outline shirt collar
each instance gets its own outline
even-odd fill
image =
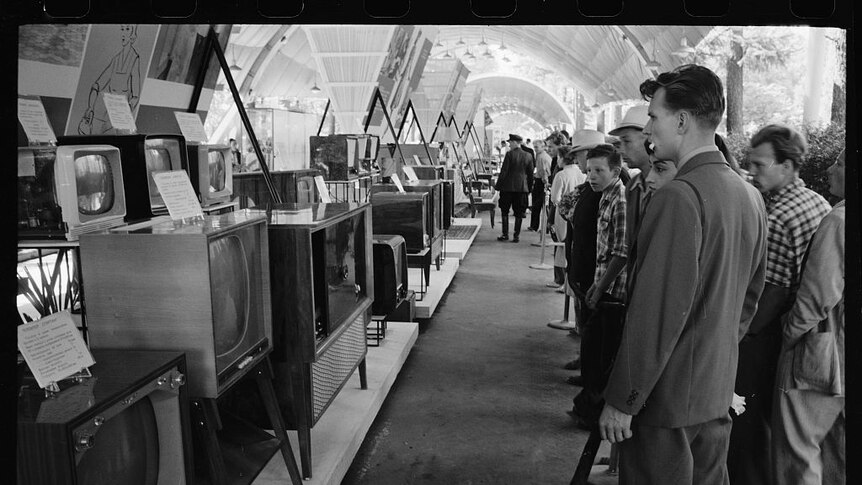
[[[717,145],[707,145],[702,147],[694,149],[681,158],[677,164],[677,167],[681,167],[692,158],[697,155],[708,152],[719,151]]]
[[[785,197],[790,193],[806,186],[803,180],[797,176],[793,181],[778,189],[765,193],[764,198],[765,202],[769,203],[773,203]]]
[[[645,178],[642,171],[641,171],[631,178],[628,188],[629,191],[632,191],[638,188],[642,191],[648,190],[648,187],[646,183]]]
[[[621,184],[622,184],[621,179],[617,178],[615,182],[611,184],[602,191],[602,198],[608,198],[618,191]]]

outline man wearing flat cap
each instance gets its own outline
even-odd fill
[[[525,216],[528,205],[528,195],[532,186],[534,166],[534,158],[520,148],[522,137],[515,134],[510,134],[508,139],[509,149],[505,157],[495,186],[496,190],[500,192],[499,205],[502,215],[502,235],[498,238],[499,242],[508,240],[508,219],[509,209],[512,208],[515,218],[515,224],[512,242],[518,242],[522,221]]]

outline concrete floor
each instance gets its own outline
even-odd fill
[[[425,483],[458,484],[569,484],[588,434],[575,426],[567,411],[578,388],[563,382],[573,372],[562,369],[563,364],[575,356],[579,343],[565,331],[548,328],[547,321],[562,318],[563,296],[544,285],[553,279],[551,270],[532,270],[528,266],[539,261],[541,249],[530,244],[539,237],[536,233],[524,232],[520,243],[498,242],[500,215],[497,211],[496,229],[491,229],[484,213],[482,228],[431,320],[420,321],[420,336],[342,483],[375,485]],[[593,483],[616,483],[616,478],[604,476],[605,467],[595,467]],[[604,441],[598,456],[608,456],[609,445]],[[553,262],[552,254],[546,254],[545,262]]]

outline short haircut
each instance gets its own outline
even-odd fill
[[[808,144],[803,134],[787,126],[778,124],[770,124],[760,129],[751,139],[751,147],[753,148],[764,143],[770,143],[776,156],[776,163],[782,163],[786,160],[790,160],[795,170],[799,170],[804,161],[804,157],[808,151]]]
[[[589,150],[586,156],[587,159],[596,158],[606,158],[610,169],[618,168],[622,168],[622,157],[613,145],[603,144],[604,145],[599,145]]]
[[[555,131],[549,135],[546,139],[547,142],[557,144],[555,145],[562,146],[566,145],[566,140],[560,132]]]
[[[652,99],[660,88],[665,88],[665,105],[672,110],[687,110],[704,126],[714,129],[720,124],[725,110],[725,100],[722,82],[714,72],[705,67],[692,64],[687,64],[678,67],[671,71],[662,73],[655,79],[645,80],[640,86],[640,93],[646,101]]]
[[[230,137],[229,142],[236,142],[236,139],[232,138],[231,139]]]
[[[574,152],[571,147],[566,145],[563,145],[558,148],[557,155],[558,160],[563,160],[564,164],[568,165],[574,163]]]

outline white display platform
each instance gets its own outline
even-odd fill
[[[431,317],[454,277],[460,264],[460,260],[456,258],[448,258],[441,264],[439,272],[436,268],[436,266],[432,261],[430,275],[430,280],[431,284],[425,287],[426,292],[423,299],[419,301],[420,279],[422,276],[422,268],[408,268],[409,289],[416,291],[415,314],[415,318],[421,318],[425,319]]]
[[[468,251],[482,226],[482,219],[477,217],[475,218],[453,218],[452,225],[472,225],[477,228],[469,239],[451,239],[447,238],[445,242],[445,256],[448,258],[464,259]]]
[[[369,347],[366,359],[368,388],[364,391],[360,387],[358,370],[349,380],[311,431],[312,455],[312,478],[302,482],[309,485],[324,484],[340,484],[349,468],[394,381],[418,336],[418,323],[388,321],[386,335],[378,347]],[[283,485],[291,482],[281,453],[277,452],[251,485]],[[296,431],[287,430],[298,466],[299,464],[299,446]]]

